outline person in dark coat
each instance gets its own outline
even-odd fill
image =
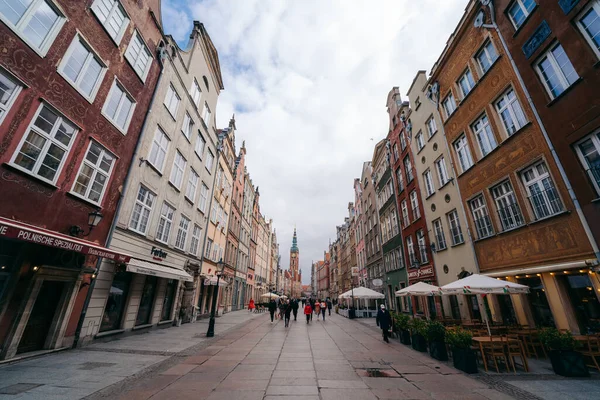
[[[297,317],[299,306],[299,304],[297,299],[294,299],[292,303],[292,310],[294,317],[294,321],[298,320],[297,319]]]
[[[277,309],[277,305],[274,299],[271,299],[268,305],[268,309],[270,314],[271,320],[272,323],[274,320],[274,314]]]
[[[285,320],[284,319],[286,329],[289,325],[292,309],[292,305],[290,304],[290,300],[286,300],[284,303],[284,309],[283,309]]]
[[[331,316],[332,304],[332,302],[330,298],[327,298],[326,303],[328,311],[329,316]]]
[[[310,298],[309,301],[311,308],[312,311],[310,316],[311,322],[312,320],[312,312],[314,312],[315,308],[315,300],[314,298]]]
[[[388,335],[389,329],[392,323],[391,316],[389,312],[386,308],[384,304],[381,304],[380,309],[377,314],[376,322],[382,330],[383,336],[383,340],[389,344]]]

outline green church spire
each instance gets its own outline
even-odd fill
[[[294,252],[299,252],[297,241],[297,237],[296,228],[294,228],[293,240],[292,242],[291,251]]]

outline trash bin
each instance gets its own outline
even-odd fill
[[[348,313],[348,317],[349,319],[353,319],[357,317],[356,316],[355,309],[351,308],[352,309],[349,309]]]

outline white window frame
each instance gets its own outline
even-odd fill
[[[423,131],[419,131],[415,136],[415,141],[417,146],[417,150],[419,151],[423,149],[425,145],[422,132]]]
[[[195,147],[194,151],[201,161],[202,160],[204,156],[204,152],[206,147],[206,141],[200,132],[199,130],[198,132],[198,136],[196,139]]]
[[[561,95],[573,84],[579,79],[579,76],[560,42],[554,42],[547,51],[543,53],[535,63],[535,69],[546,91],[551,99],[555,99]],[[561,86],[561,91],[555,94],[549,85],[547,80],[544,75],[541,65],[546,59],[549,62],[552,68],[553,75],[557,77]],[[565,72],[555,57],[554,52],[559,46],[573,71],[574,76],[572,82],[570,82]]]
[[[447,247],[447,243],[445,237],[445,235],[441,218],[437,219],[433,221],[433,226],[437,244],[437,251],[445,250]]]
[[[451,90],[442,101],[442,106],[446,115],[446,119],[450,118],[451,115],[456,111],[457,107],[455,99],[452,92]]]
[[[531,0],[533,2],[533,6],[531,9],[527,9],[526,5],[524,4],[523,0],[514,0],[509,6],[506,12],[509,18],[515,29],[519,29],[524,23],[527,19],[530,14],[537,5],[535,1]],[[519,22],[515,20],[512,12],[515,8],[516,5],[523,14],[523,20]]]
[[[493,226],[487,207],[483,194],[480,194],[469,201],[469,206],[477,234],[479,240],[494,235],[494,230]]]
[[[528,198],[536,220],[546,218],[561,213],[564,209],[563,203],[553,180],[551,176],[546,162],[542,160],[524,169],[520,172],[520,176],[527,193]],[[531,179],[527,179],[528,172]],[[531,190],[535,187],[537,190]]]
[[[183,183],[183,179],[185,171],[187,165],[187,161],[184,157],[178,149],[173,160],[173,164],[169,180],[179,191]]]
[[[409,226],[411,222],[410,222],[408,210],[408,204],[405,198],[401,203],[402,217],[404,225],[404,227],[405,227]]]
[[[191,141],[191,137],[195,123],[187,111],[186,110],[184,117],[184,118],[181,129],[182,134],[185,136],[188,141]]]
[[[499,56],[497,51],[494,45],[491,40],[492,39],[487,39],[482,46],[478,52],[476,53],[475,58],[479,67],[481,75],[484,75],[490,70]],[[480,60],[480,55],[484,55],[489,64],[489,68],[485,69]],[[489,46],[494,50],[495,57],[491,57]]]
[[[427,129],[428,133],[428,138],[431,139],[437,132],[438,131],[437,124],[433,115],[432,114],[426,122]]]
[[[101,21],[104,17],[101,12],[98,5],[100,3],[106,3],[106,0],[95,0],[90,8],[94,13],[98,19],[100,23],[117,46],[119,45],[123,37],[124,33],[127,29],[129,25],[130,19],[128,14],[122,5],[119,0],[107,0],[112,3],[111,7],[105,21]],[[113,37],[106,26],[108,24],[110,24],[111,19],[119,8],[124,16],[124,20],[123,24],[120,28],[115,37]]]
[[[524,225],[524,219],[511,182],[507,179],[491,188],[490,191],[494,200],[500,221],[501,226],[503,231],[511,230]],[[510,210],[504,213],[504,218],[501,210]]]
[[[466,135],[462,134],[458,139],[453,142],[453,146],[459,162],[458,163],[461,169],[461,173],[463,173],[470,169],[474,164],[470,151],[468,141]],[[465,165],[464,161],[469,165]]]
[[[414,247],[414,243],[411,235],[406,236],[407,251],[409,256],[409,263],[411,268],[412,268],[414,264],[418,263],[416,256]]]
[[[21,82],[13,77],[9,72],[0,67],[0,76],[1,76],[16,86],[13,91],[7,100],[5,104],[0,103],[0,126],[6,116],[10,111],[21,91],[23,87]]]
[[[62,169],[67,159],[75,141],[76,137],[79,132],[79,127],[74,124],[61,113],[47,103],[41,102],[36,112],[31,120],[11,158],[10,165],[42,181],[55,185],[62,171]],[[42,136],[45,140],[44,144],[35,162],[32,171],[17,164],[16,160],[31,130],[38,135]],[[65,152],[64,153],[52,180],[42,177],[38,173],[44,159],[48,154],[48,150],[51,144],[53,144]],[[35,121],[39,116],[44,107],[48,108],[52,112],[58,116],[57,120],[49,133],[47,133],[35,125]],[[56,133],[63,122],[72,127],[74,131],[67,146],[55,139]]]
[[[413,222],[419,219],[421,216],[420,210],[418,202],[418,196],[416,190],[413,190],[410,194],[410,199],[413,216]]]
[[[148,162],[162,174],[167,157],[170,144],[170,139],[160,126],[157,126],[153,140],[149,150],[147,161]],[[157,165],[158,159],[153,160],[152,154],[155,147],[157,148],[156,153],[156,158],[162,153],[162,158],[161,165]],[[161,140],[156,140],[159,134]],[[167,146],[163,146],[165,142]],[[166,142],[161,139],[166,139]]]
[[[169,204],[165,200],[162,205],[157,226],[156,236],[156,240],[162,243],[168,244],[169,239],[172,226],[176,209]]]
[[[405,173],[407,176],[407,184],[411,182],[414,178],[412,164],[409,154],[403,159],[404,169],[405,169]]]
[[[187,239],[190,223],[191,225],[191,220],[182,214],[181,214],[175,241],[174,246],[175,248],[185,252],[185,246]]]
[[[173,119],[176,119],[179,106],[181,102],[181,97],[180,97],[172,83],[168,87],[163,103],[169,112]]]
[[[65,14],[59,6],[52,0],[32,0],[31,4],[27,7],[25,12],[16,24],[14,24],[4,15],[0,13],[0,20],[6,24],[16,35],[41,57],[45,57],[49,49],[52,45],[63,26],[67,20]],[[30,21],[35,13],[42,3],[46,3],[58,16],[56,20],[50,29],[39,47],[37,46],[26,37],[23,31]]]
[[[528,122],[520,103],[516,95],[515,89],[511,87],[502,94],[495,102],[495,108],[504,128],[506,134],[510,137],[524,127]],[[502,115],[503,111],[507,111],[515,129],[508,126]],[[500,103],[503,99],[506,104],[500,107]]]
[[[212,169],[214,162],[214,156],[211,150],[209,149],[208,148],[207,158],[205,164],[205,168],[209,171],[207,172],[212,173]]]
[[[202,112],[202,119],[206,127],[209,128],[210,126],[210,121],[212,114],[207,102],[205,100],[204,106]]]
[[[429,168],[423,174],[423,179],[425,183],[426,192],[427,196],[428,197],[434,194],[436,190],[433,181],[432,174]]]
[[[190,254],[197,256],[200,241],[200,237],[202,228],[198,225],[194,224],[191,237],[189,251]]]
[[[201,213],[205,214],[206,212],[206,207],[208,203],[209,191],[209,189],[207,185],[203,182],[201,182],[200,191],[200,196],[198,205],[198,209]]]
[[[196,172],[193,168],[190,168],[190,172],[188,175],[188,180],[187,184],[185,197],[193,203],[195,202],[195,198],[197,190],[198,183],[200,179],[199,175]]]
[[[597,57],[600,58],[600,43],[596,44],[590,35],[590,33],[583,24],[581,20],[587,14],[593,9],[600,18],[600,0],[593,0],[578,16],[576,19],[577,28],[578,27],[586,39],[588,43],[592,48]]]
[[[100,58],[98,54],[84,37],[78,32],[73,38],[58,67],[57,72],[79,93],[92,104],[102,83],[106,72],[108,68],[105,62]],[[65,69],[73,53],[75,46],[80,42],[86,49],[89,52],[85,59],[84,64],[75,81],[71,80],[65,71]],[[80,86],[90,64],[93,59],[95,59],[101,67],[100,72],[90,94],[86,94]]]
[[[448,222],[449,224],[452,241],[453,246],[455,246],[464,243],[464,236],[462,232],[462,229],[460,225],[460,221],[458,213],[456,209],[455,209],[447,213]]]
[[[152,211],[156,197],[156,195],[143,185],[139,186],[135,201],[130,218],[129,225],[129,229],[133,231],[141,234],[146,235],[149,226],[151,221]],[[134,222],[134,218],[135,212],[137,206],[139,206],[139,218],[135,226],[133,226]],[[139,229],[142,224],[143,216],[145,210],[147,212],[145,226],[143,230]],[[141,191],[144,191],[143,196],[143,200],[139,199]]]
[[[484,113],[473,123],[471,125],[471,129],[473,132],[477,141],[482,158],[486,156],[490,153],[497,147],[497,143],[490,123],[486,113]],[[487,149],[485,148],[487,145]]]
[[[104,195],[109,184],[113,169],[117,159],[115,155],[98,142],[91,140],[88,147],[71,188],[70,194],[76,196],[94,204],[100,205],[102,203]],[[93,172],[88,183],[85,194],[81,194],[75,191],[78,179],[85,165],[91,168]],[[89,198],[92,187],[98,174],[105,176],[105,181],[100,194],[99,199],[95,201]],[[94,144],[100,148],[100,154],[95,165],[86,158],[91,149],[93,144]],[[99,168],[99,165],[105,155],[113,159],[107,172]]]
[[[104,117],[116,128],[122,133],[126,135],[135,110],[137,103],[135,99],[115,77],[112,85],[107,97],[106,98],[101,112]],[[122,93],[115,114],[117,117],[120,113],[124,103],[124,98],[127,97],[131,101],[132,105],[127,117],[124,127],[119,126],[117,122],[112,117],[108,115],[107,110],[108,105],[110,100],[113,95],[117,87]]]
[[[130,40],[129,44],[125,53],[125,57],[135,72],[144,83],[146,79],[153,62],[153,55],[144,40],[142,35],[136,29]],[[145,67],[144,71],[139,72],[136,67],[140,60],[140,56],[145,50],[148,56],[148,63]],[[140,52],[136,55],[133,54],[132,46],[137,38],[141,45]]]
[[[421,264],[425,264],[429,261],[428,258],[426,244],[424,233],[422,229],[420,229],[416,232],[417,244],[417,245],[419,249],[420,261]]]
[[[575,149],[581,163],[589,177],[596,192],[600,197],[600,130],[598,130],[578,141],[575,145]],[[595,150],[599,159],[599,163],[598,167],[593,166],[586,158],[588,154],[583,154],[583,151],[581,149],[581,145],[588,140],[590,140]],[[592,168],[597,168],[598,170],[596,173]],[[597,173],[597,177],[593,175]]]
[[[440,188],[447,184],[450,180],[447,170],[444,157],[442,156],[435,161],[436,168],[438,176],[440,187]]]
[[[196,109],[200,108],[199,107],[202,95],[202,91],[196,79],[194,77],[190,91],[190,95],[193,101],[193,103]]]
[[[462,99],[466,98],[468,94],[472,91],[475,85],[476,84],[473,76],[469,68],[467,68],[463,74],[460,77],[457,82],[457,86],[459,87],[461,94]],[[463,82],[467,84],[465,85],[463,87]],[[465,86],[468,88],[465,92]]]

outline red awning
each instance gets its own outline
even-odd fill
[[[109,259],[121,263],[126,263],[130,261],[131,256],[115,252],[109,249],[92,242],[73,237],[56,232],[20,222],[0,217],[0,237],[3,237],[25,241],[50,247],[62,249]]]

